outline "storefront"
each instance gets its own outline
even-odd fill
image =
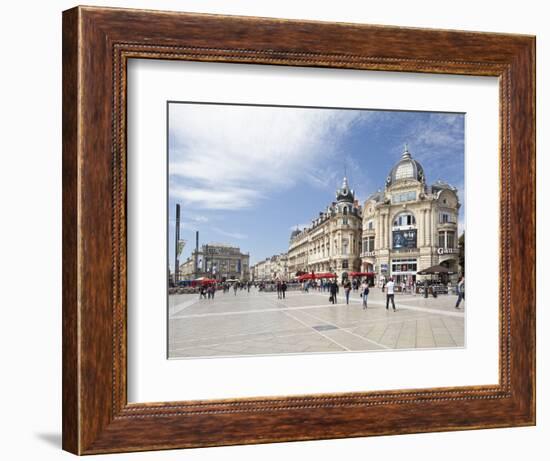
[[[395,258],[391,260],[391,275],[395,283],[398,285],[405,283],[408,288],[416,281],[417,265],[417,258]]]

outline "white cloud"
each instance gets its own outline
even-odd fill
[[[212,230],[221,235],[235,239],[244,239],[248,238],[248,235],[243,233],[226,231],[222,229],[213,226]]]
[[[292,186],[296,181],[305,179],[311,183],[323,186],[328,178],[323,166],[336,152],[339,142],[355,121],[362,117],[361,112],[341,110],[187,104],[171,104],[170,109],[170,193],[185,204],[206,209],[240,209],[252,206],[271,191]]]
[[[462,156],[464,152],[464,116],[461,114],[450,114],[437,113],[431,114],[428,118],[414,124],[411,130],[402,142],[407,143],[414,157],[422,161],[429,161],[437,158],[441,158],[441,153],[450,153],[460,151]],[[446,157],[446,164],[452,164],[452,157]]]
[[[253,203],[254,199],[259,198],[260,194],[254,190],[245,188],[232,187],[220,185],[214,189],[213,186],[206,187],[200,185],[196,187],[176,186],[170,186],[170,193],[175,199],[179,199],[185,204],[190,204],[196,208],[209,209],[240,209],[249,207]]]

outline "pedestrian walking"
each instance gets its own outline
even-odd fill
[[[459,281],[457,287],[457,292],[458,296],[457,301],[455,307],[457,309],[459,309],[460,303],[464,298],[465,300],[465,280],[463,276],[462,276]]]
[[[361,288],[362,301],[363,309],[367,309],[367,305],[368,295],[370,291],[369,286],[367,282],[364,282]]]
[[[285,281],[283,281],[281,285],[282,300],[283,299],[285,299],[286,289],[287,291],[287,285]]]
[[[238,285],[236,281],[233,286],[234,291],[234,295],[236,296],[238,288]]]
[[[395,289],[394,285],[393,278],[390,278],[388,282],[386,284],[386,310],[390,309],[389,308],[389,302],[391,301],[393,309],[393,311],[397,311],[396,310],[394,299],[394,289]]]
[[[281,299],[282,297],[281,282],[279,281],[276,282],[276,287],[277,295],[278,299]]]
[[[344,290],[346,302],[347,305],[349,305],[349,298],[352,287],[351,283],[350,283],[349,279],[345,279],[347,280],[344,283]]]

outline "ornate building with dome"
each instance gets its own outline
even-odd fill
[[[440,181],[429,186],[422,165],[414,159],[405,145],[405,150],[386,178],[384,190],[380,190],[368,197],[364,204],[362,218],[361,271],[374,273],[378,282],[382,282],[391,276],[398,283],[412,284],[417,279],[417,272],[435,265],[443,265],[456,274],[459,272],[458,261],[458,230],[457,226],[460,203],[456,187]]]
[[[288,272],[290,277],[308,272],[323,273],[328,272],[335,273],[341,280],[342,274],[360,270],[361,261],[362,210],[353,190],[349,187],[347,178],[344,177],[341,188],[336,191],[336,201],[333,202],[312,221],[310,226],[301,230],[294,230],[291,235],[288,253]]]

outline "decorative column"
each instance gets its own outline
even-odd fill
[[[381,250],[384,246],[385,239],[384,228],[384,216],[381,212],[380,214],[379,221],[380,232],[379,239],[379,247]]]
[[[430,235],[428,239],[429,242],[432,247],[434,243],[434,214],[433,209],[434,208],[430,207]]]
[[[374,236],[374,246],[375,250],[378,250],[383,247],[380,244],[380,214],[379,212],[377,217],[376,215],[376,223],[375,230],[376,234]]]
[[[384,216],[384,248],[389,248],[388,241],[388,216],[386,213]]]
[[[427,224],[426,217],[426,212],[429,211],[425,209],[423,210],[422,211],[422,246],[426,246],[428,243],[427,235],[428,235],[426,227],[428,223]]]
[[[390,215],[388,210],[388,213],[386,217],[386,221],[387,225],[386,227],[387,237],[387,242],[386,240],[388,251],[391,247],[391,230]]]

